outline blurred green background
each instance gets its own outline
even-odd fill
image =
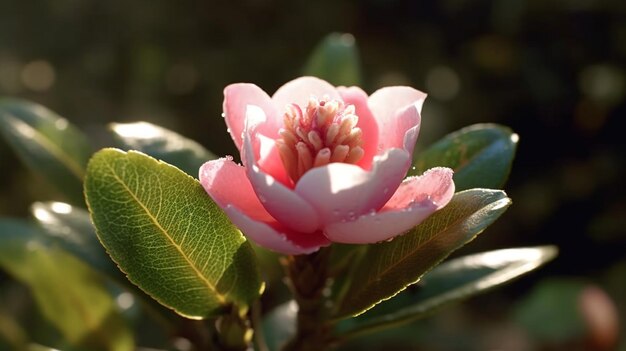
[[[623,122],[626,114],[626,2],[619,0],[440,0],[288,1],[284,0],[178,1],[0,0],[0,96],[20,97],[43,104],[75,123],[103,147],[111,143],[102,130],[107,123],[145,120],[176,131],[203,144],[218,155],[236,153],[220,116],[224,86],[234,82],[253,82],[271,93],[285,82],[300,75],[315,46],[330,32],[352,33],[341,38],[356,41],[361,58],[362,87],[369,93],[388,85],[410,85],[428,93],[418,148],[423,148],[449,132],[477,122],[494,122],[509,126],[521,136],[517,156],[506,190],[515,204],[486,234],[457,254],[516,246],[554,244],[560,247],[560,258],[542,269],[506,287],[445,310],[441,314],[395,332],[374,337],[385,350],[391,340],[412,350],[626,350],[624,335],[620,346],[600,346],[581,311],[581,299],[598,311],[605,295],[580,294],[591,286],[599,286],[612,300],[624,321],[626,315],[626,189],[621,182],[626,179]],[[29,172],[4,142],[0,142],[0,216],[25,217],[33,201],[64,199],[52,191],[39,176]],[[11,304],[7,277],[0,272],[0,303]]]

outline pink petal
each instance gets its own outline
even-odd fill
[[[278,116],[276,109],[270,97],[260,88],[254,84],[244,83],[238,83],[227,86],[224,90],[224,99],[223,108],[225,120],[230,134],[238,149],[241,149],[242,143],[242,132],[244,131],[246,120],[247,106],[252,105],[257,106],[264,111],[267,126],[261,132],[270,137],[276,137],[279,126],[282,124],[282,115]]]
[[[408,153],[401,149],[392,149],[386,151],[383,155],[375,156],[371,171],[366,171],[355,165],[343,163],[332,163],[326,166],[315,168],[308,171],[298,182],[295,189],[297,193],[315,208],[323,225],[344,220],[352,220],[362,214],[376,211],[385,204],[399,185],[406,174],[410,161]]]
[[[327,96],[331,99],[341,99],[335,87],[323,80],[313,77],[300,77],[285,84],[276,91],[272,98],[277,109],[282,113],[288,104],[294,103],[302,107],[306,107],[311,96],[314,96],[320,98]]]
[[[228,205],[225,209],[225,213],[229,218],[241,231],[245,236],[259,245],[266,248],[280,253],[296,255],[301,254],[308,254],[317,251],[320,247],[329,245],[330,243],[326,237],[319,232],[309,233],[299,233],[288,229],[275,222],[270,223],[253,220],[233,206]]]
[[[264,221],[272,221],[274,220],[262,205],[255,193],[250,182],[247,177],[245,168],[234,163],[231,157],[227,157],[207,162],[201,166],[199,173],[200,183],[215,202],[223,209],[230,205],[234,206],[247,215],[255,220]]]
[[[257,163],[258,156],[260,145],[259,139],[254,137],[256,130],[256,126],[249,126],[245,134],[242,156],[245,160],[247,175],[255,192],[265,208],[274,218],[287,227],[295,231],[303,233],[312,233],[320,228],[319,218],[313,207],[299,195],[290,188],[278,181],[272,176],[261,169]]]
[[[281,183],[291,188],[293,186],[293,182],[287,173],[279,153],[275,140],[260,134],[256,134],[259,141],[259,156],[257,163],[260,169],[274,178]]]
[[[450,201],[454,194],[455,189],[455,185],[453,181],[453,172],[450,168],[440,167],[436,167],[426,171],[420,176],[406,178],[391,198],[384,206],[381,211],[396,209],[403,209],[415,202],[419,202],[428,197],[438,210],[443,207]]]
[[[380,89],[371,95],[368,101],[368,104],[378,123],[379,131],[379,148],[385,149],[390,148],[403,148],[411,153],[413,149],[417,136],[421,119],[420,114],[423,103],[426,97],[424,93],[409,87],[396,86],[398,87],[388,87]]]
[[[356,126],[361,129],[363,137],[364,145],[363,143],[364,154],[363,158],[356,164],[366,170],[370,170],[373,158],[378,152],[378,141],[379,133],[377,123],[368,106],[368,98],[367,94],[357,87],[339,87],[338,90],[346,104],[351,104],[355,106],[356,114],[359,118]]]
[[[452,178],[452,170],[445,168],[432,168],[419,177],[409,177],[404,181],[390,200],[378,213],[365,214],[353,221],[333,223],[325,227],[325,235],[333,242],[360,244],[373,243],[388,240],[413,228],[433,213],[447,204],[453,196],[455,187]]]
[[[350,222],[339,222],[331,224],[325,228],[324,233],[331,241],[340,243],[363,244],[374,243],[390,239],[407,231],[414,227],[421,222],[431,214],[436,211],[436,206],[429,201],[425,200],[424,202],[414,204],[406,209],[382,212],[362,215],[355,220]]]

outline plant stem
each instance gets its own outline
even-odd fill
[[[229,351],[243,351],[247,350],[251,347],[252,343],[253,332],[251,328],[247,309],[241,310],[236,306],[232,306],[231,313],[220,316],[216,321],[215,327],[216,325],[217,338],[216,342],[220,350]]]
[[[326,322],[328,309],[325,305],[324,290],[327,286],[328,276],[328,264],[330,253],[330,249],[324,248],[310,255],[292,256],[287,258],[286,267],[289,280],[298,307],[296,336],[282,349],[286,351],[319,351],[327,349],[331,340],[331,326]]]

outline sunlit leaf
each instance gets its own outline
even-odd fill
[[[65,194],[72,203],[79,205],[83,205],[82,184],[86,165],[92,151],[86,137],[66,120],[42,106],[29,102],[13,99],[0,99],[0,133],[14,149],[27,166],[39,174]]]
[[[218,158],[202,146],[196,142],[172,131],[156,125],[146,122],[137,122],[135,123],[113,123],[108,125],[121,149],[130,150],[137,150],[175,166],[179,168],[188,174],[197,178],[199,168],[203,163]]]
[[[14,220],[1,220],[0,225],[0,265],[12,275],[30,288],[39,308],[48,321],[58,329],[70,344],[87,349],[130,350],[134,349],[132,335],[115,304],[113,297],[104,287],[102,279],[88,266],[57,246],[46,243],[38,227],[22,221]]]
[[[455,194],[450,203],[414,229],[392,241],[369,246],[368,250],[358,264],[352,282],[339,306],[337,316],[342,317],[360,314],[382,301],[395,295],[409,285],[418,281],[422,275],[445,258],[452,252],[470,241],[492,223],[504,212],[511,202],[503,191],[480,189],[472,189]]]
[[[202,318],[219,313],[225,306],[232,303],[247,304],[259,296],[262,286],[252,249],[240,232],[233,226],[222,211],[210,198],[196,180],[172,166],[138,152],[124,152],[114,149],[105,149],[96,153],[89,162],[85,184],[86,199],[99,237],[110,255],[133,283],[164,305],[189,318]]]
[[[382,303],[363,316],[362,324],[347,333],[352,336],[364,334],[405,324],[425,316],[444,305],[468,298],[510,281],[537,268],[556,257],[557,249],[552,246],[506,249],[475,254],[447,261],[436,267],[421,279],[416,292],[405,291],[397,296],[391,301]],[[401,310],[381,312],[398,306],[405,306]],[[374,318],[366,318],[371,314],[380,314]],[[387,304],[394,307],[387,308]]]
[[[409,175],[420,175],[427,169],[438,166],[450,167],[454,170],[454,180],[457,191],[475,188],[490,188],[497,189],[502,187],[508,177],[518,141],[518,136],[506,127],[493,124],[475,124],[448,135],[424,151],[415,155],[414,167],[410,170]]]
[[[304,69],[304,74],[318,77],[326,80],[332,84],[337,86],[342,85],[347,86],[360,85],[361,81],[360,66],[360,62],[354,36],[346,33],[332,33],[326,37],[320,42],[311,55]]]
[[[106,253],[104,248],[99,241],[95,233],[95,229],[91,223],[88,212],[82,208],[74,207],[68,204],[59,202],[36,202],[31,207],[31,212],[43,230],[43,235],[47,235],[49,239],[84,261],[97,270],[107,275],[120,278],[121,274],[116,265]]]

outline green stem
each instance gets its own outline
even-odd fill
[[[283,351],[318,351],[328,349],[332,336],[332,327],[327,323],[328,309],[325,305],[324,290],[327,286],[328,276],[328,264],[330,253],[330,249],[322,249],[317,252],[309,255],[287,257],[286,267],[291,288],[298,306],[296,335],[288,344],[284,346]]]
[[[267,344],[262,328],[261,304],[258,299],[252,306],[251,312],[252,318],[252,326],[254,330],[254,337],[256,346],[258,351],[270,351]]]

